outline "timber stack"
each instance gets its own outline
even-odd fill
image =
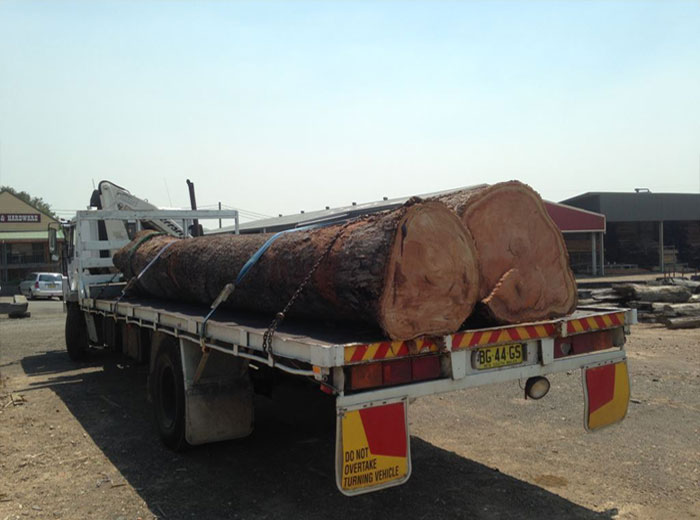
[[[598,305],[628,307],[637,309],[639,321],[662,323],[671,329],[680,328],[700,328],[700,281],[683,278],[660,278],[647,284],[643,283],[625,283],[613,284],[610,288],[587,289],[579,289],[580,304],[594,306]]]
[[[229,308],[275,314],[282,310],[319,259],[323,258],[291,310],[290,315],[320,319],[363,321],[379,327],[392,339],[405,340],[425,335],[442,335],[455,332],[471,313],[479,293],[479,276],[477,256],[471,236],[454,213],[441,202],[412,199],[398,209],[357,219],[344,224],[281,234],[259,258],[225,303]],[[227,284],[235,280],[245,263],[271,238],[272,234],[220,235],[180,239],[145,231],[114,255],[114,264],[129,279],[137,276],[167,246],[161,255],[136,283],[141,292],[159,298],[211,304]]]
[[[481,309],[491,321],[502,324],[542,320],[568,315],[574,311],[577,305],[576,281],[569,265],[569,257],[561,232],[549,215],[539,194],[529,186],[517,181],[511,181],[488,186],[482,186],[439,196],[439,200],[455,211],[474,239],[480,267],[480,288],[479,297]]]

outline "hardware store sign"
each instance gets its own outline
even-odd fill
[[[36,213],[22,214],[24,213],[0,213],[0,223],[40,223],[40,214]]]

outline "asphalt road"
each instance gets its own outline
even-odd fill
[[[383,519],[488,518],[520,519],[697,518],[700,510],[700,332],[670,331],[650,325],[635,326],[628,345],[633,399],[625,422],[596,434],[585,434],[582,425],[583,402],[579,372],[553,376],[551,393],[539,402],[525,401],[517,383],[496,385],[420,399],[409,408],[413,475],[404,486],[351,499],[335,490],[333,459],[334,441],[332,419],[309,421],[304,409],[259,400],[254,434],[246,439],[199,447],[182,454],[171,453],[158,442],[145,392],[147,370],[115,355],[98,351],[85,366],[73,364],[64,352],[62,303],[30,302],[31,319],[9,320],[0,316],[0,520],[15,518],[66,518],[132,519],[141,518],[313,518]]]

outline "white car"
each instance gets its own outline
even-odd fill
[[[62,298],[63,294],[62,289],[62,275],[59,273],[35,272],[29,274],[20,284],[19,288],[21,293],[29,299],[40,298],[50,298],[55,297]]]

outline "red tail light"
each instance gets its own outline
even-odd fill
[[[420,381],[439,378],[441,374],[441,363],[440,356],[433,355],[410,359],[403,359],[352,366],[349,370],[349,387],[353,390],[358,390],[384,386],[405,384],[414,381]]]
[[[395,385],[405,383],[410,381],[412,376],[411,373],[411,359],[403,359],[392,361],[382,363],[383,375],[383,384],[388,385]]]
[[[439,377],[441,374],[441,365],[439,356],[430,356],[426,357],[423,357],[412,359],[413,379],[414,381],[419,380],[433,379]]]
[[[39,287],[39,283],[37,280],[34,285],[34,286],[37,290]]]
[[[604,331],[590,332],[572,336],[565,338],[559,338],[555,339],[554,357],[558,358],[570,355],[576,355],[595,351],[608,349],[614,347],[613,334],[612,330],[602,330]]]
[[[382,365],[379,363],[369,363],[369,364],[354,366],[350,371],[350,387],[353,389],[362,389],[380,386],[382,385]]]

